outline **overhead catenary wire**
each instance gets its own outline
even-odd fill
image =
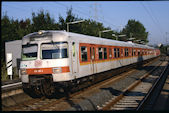
[[[97,20],[100,21],[104,22],[115,27],[118,28],[122,26],[118,26],[113,24],[109,22],[104,19],[104,21],[103,20],[98,18]],[[83,15],[88,17],[89,18],[91,16],[88,16],[88,13],[85,13],[76,9],[74,9],[75,11],[81,13],[79,14],[83,14]],[[64,6],[64,7],[68,9],[68,6],[59,2],[55,3],[57,2],[54,2],[55,4]],[[92,16],[93,20],[95,19],[93,18]]]
[[[109,22],[107,18],[105,19],[107,20],[98,18],[97,20],[104,23],[108,23],[107,24],[119,29],[120,27],[120,26],[112,24],[113,23]],[[82,11],[80,7],[80,10],[79,7],[77,11],[76,6],[73,10],[77,12],[82,15],[83,15],[87,18],[90,18],[90,15],[86,12]],[[67,11],[69,8],[68,6],[62,3],[58,2],[50,2],[50,3],[54,3],[61,6],[66,8]],[[10,6],[11,7],[13,7],[18,10],[26,12],[25,11],[26,9],[28,12],[28,9],[18,7],[14,6]],[[24,4],[24,7],[28,7],[31,8],[29,6],[25,6]],[[93,18],[92,16],[92,20],[96,20]],[[5,6],[7,6],[10,7],[8,5]],[[46,4],[45,3],[45,5],[46,5]],[[53,5],[55,4],[52,4]],[[50,5],[51,5],[51,4],[50,4]]]
[[[161,29],[154,19],[150,12],[149,11],[146,7],[142,2],[140,2],[143,7],[152,20],[152,21],[156,27],[158,29],[160,29],[158,30],[162,33],[160,34],[163,34]]]
[[[158,19],[157,18],[154,14],[151,7],[148,7],[148,9],[150,9],[152,15],[154,15],[153,17],[154,17],[160,28],[161,30],[161,27]],[[162,31],[163,31],[163,30],[162,29]]]

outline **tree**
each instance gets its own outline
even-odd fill
[[[97,36],[98,38],[99,34],[99,31],[105,30],[105,29],[102,23],[97,22],[93,20],[87,19],[89,20],[84,20],[86,21],[81,24],[81,29],[80,27],[81,31],[79,33],[88,35],[93,36]]]
[[[54,18],[51,18],[49,13],[47,11],[45,14],[44,10],[40,10],[39,14],[38,12],[37,15],[33,12],[32,15],[32,26],[31,31],[34,32],[41,30],[58,30],[59,29],[57,24],[55,22]]]
[[[107,30],[111,28],[107,27],[107,28],[103,26],[103,23],[97,22],[93,20],[89,19],[85,19],[86,20],[84,22],[76,24],[71,25],[70,23],[69,27],[69,31],[71,32],[83,34],[93,36],[97,36],[98,38],[99,34],[99,31]],[[66,13],[67,15],[65,19],[60,15],[59,16],[59,20],[58,25],[59,23],[59,29],[61,30],[65,30],[67,29],[67,25],[66,23],[75,21],[84,20],[84,19],[80,18],[77,17],[79,16],[75,16],[72,12],[73,10],[71,7]],[[107,38],[112,39],[112,33],[114,33],[113,31],[108,33],[103,33],[102,38]]]
[[[148,32],[146,32],[146,30],[143,24],[138,21],[131,19],[132,20],[128,20],[128,22],[124,29],[123,29],[121,33],[124,34],[126,34],[127,38],[131,38],[131,37],[136,39],[134,40],[140,40],[146,42],[144,43],[148,43],[148,38],[147,40],[148,36]]]
[[[29,19],[24,20],[26,21],[22,20],[19,22],[19,27],[16,32],[18,33],[19,37],[22,37],[30,33],[31,33],[31,20]]]
[[[83,19],[76,17],[75,16],[72,12],[73,9],[71,7],[66,13],[67,15],[65,19],[60,15],[59,16],[59,20],[58,25],[59,23],[59,29],[62,30],[66,30],[67,28],[67,23],[70,22],[81,20]],[[74,24],[73,26],[69,25],[72,27],[69,27],[69,31],[72,32],[70,31],[77,32],[78,32],[79,26],[78,24]]]
[[[2,29],[1,40],[2,41],[1,44],[2,44],[1,47],[3,49],[1,49],[3,62],[5,59],[5,42],[14,40],[18,40],[19,38],[18,34],[17,33],[18,28],[19,24],[18,25],[18,20],[16,20],[10,19],[6,14],[2,17],[1,22],[1,31]],[[21,40],[21,37],[20,38]]]
[[[3,62],[5,59],[5,42],[15,40],[21,40],[23,36],[24,36],[32,32],[36,32],[40,30],[66,30],[67,26],[66,23],[76,21],[83,20],[83,19],[76,16],[72,13],[73,8],[70,8],[66,13],[67,15],[65,19],[61,16],[59,16],[59,21],[57,22],[55,22],[54,18],[51,17],[49,13],[50,12],[44,12],[44,10],[43,9],[38,12],[39,13],[32,12],[32,18],[30,19],[21,20],[15,19],[17,20],[11,19],[7,16],[7,13],[2,17],[1,22],[1,28],[2,32],[1,37],[2,41],[1,48]],[[98,37],[99,35],[99,31],[107,30],[111,30],[112,29],[108,27],[104,27],[103,23],[98,22],[90,19],[86,19],[84,22],[76,24],[70,25],[69,30],[71,32],[73,32],[87,35],[96,36]],[[110,31],[112,32],[102,33],[102,38],[107,38],[112,39],[112,33],[116,33],[114,31]]]
[[[1,53],[2,57],[1,56],[2,61],[6,60],[4,59],[5,57],[5,41],[8,41],[9,39],[9,32],[11,32],[11,29],[9,29],[11,26],[9,17],[7,15],[6,13],[2,18],[1,21],[1,31],[2,29],[1,34],[1,51],[2,55]]]

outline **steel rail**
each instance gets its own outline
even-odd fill
[[[23,83],[21,82],[17,82],[19,83],[14,83],[6,85],[1,86],[1,89],[6,88],[13,86],[20,85]]]
[[[83,90],[81,90],[72,94],[69,95],[69,99],[70,99],[81,94],[81,93],[85,93],[87,91],[91,89],[96,90],[97,88],[102,86],[105,85],[109,84],[111,82],[116,82],[121,79],[128,75],[130,73],[136,70],[133,70],[135,69],[128,71],[130,72],[121,73],[120,75],[116,76],[113,77],[108,79],[95,84],[88,87]],[[31,110],[38,111],[42,111],[43,109],[47,109],[49,107],[59,103],[59,102],[63,102],[62,101],[67,99],[67,97],[63,97],[55,101],[48,104],[48,105],[33,109]]]
[[[103,86],[109,84],[111,82],[116,82],[121,79],[128,75],[132,72],[136,70],[137,69],[132,68],[134,69],[128,70],[130,71],[124,72],[122,73],[117,76],[114,76],[108,79],[95,84],[90,86],[86,88],[84,89],[86,90],[79,91],[69,95],[69,98],[71,98],[85,92],[86,91],[90,90],[91,89],[96,90],[99,86]],[[43,111],[43,109],[46,109],[50,107],[51,106],[58,104],[67,98],[68,97],[63,97],[57,100],[47,104],[47,105],[36,108],[30,108],[31,110],[36,111]],[[16,108],[15,107],[13,108],[8,108],[8,110],[13,111],[17,110],[16,109],[17,108],[25,106],[25,107],[28,106],[28,108],[30,104],[27,104],[30,102],[26,103],[25,103],[20,106],[19,104]],[[153,62],[149,62],[149,63],[144,64],[144,66],[148,65]],[[33,101],[32,103],[34,103]]]
[[[138,111],[142,109],[146,101],[150,96],[153,91],[157,86],[157,85],[160,81],[162,78],[162,77],[167,69],[168,65],[169,67],[169,62],[167,65],[160,75],[159,78],[158,77],[154,84],[148,92],[147,94],[143,99],[136,109],[136,111]]]
[[[83,92],[84,92],[89,89],[94,88],[95,90],[96,87],[100,87],[97,85],[102,84],[107,85],[105,84],[110,82],[108,82],[109,80],[110,79],[115,79],[111,81],[115,81],[113,82],[120,80],[118,79],[122,78],[127,74],[133,72],[131,71],[133,70],[134,71],[136,69],[132,69],[128,72],[126,74],[125,70],[124,72],[120,74],[120,77],[116,77],[118,76],[114,77],[108,79],[103,82],[104,81],[94,84],[96,85],[92,85],[84,89],[87,89],[82,91],[79,92],[79,91],[70,95],[69,94],[69,98],[70,98],[82,93]],[[67,98],[65,97],[64,97],[60,98],[60,99],[53,102],[47,104],[47,105],[36,108],[30,108],[30,109],[35,111],[44,110],[42,109],[47,108],[55,104],[57,104],[63,100]],[[150,62],[143,65],[145,66],[149,64],[153,62],[152,61],[157,60],[158,59],[154,59]],[[23,106],[30,106],[25,103],[26,105]],[[14,109],[8,108],[11,110],[16,110]]]
[[[100,82],[90,86],[86,88],[84,89],[86,90],[82,90],[69,95],[69,99],[70,99],[76,96],[82,94],[80,93],[85,93],[87,91],[91,89],[95,90],[99,87],[102,87],[109,84],[111,83],[109,82],[113,83],[111,82],[116,82],[122,79],[127,76],[130,76],[128,75],[134,71],[136,71],[136,69],[132,68],[127,71],[128,72],[123,72],[116,76],[114,76],[103,81],[100,81]],[[60,102],[61,102],[66,99],[67,99],[67,97],[63,97],[59,99],[46,105],[47,106],[44,106],[37,108],[31,110],[38,111],[42,111],[43,109],[47,109],[49,107],[59,103]],[[149,62],[143,65],[144,66],[146,66],[152,63],[152,62],[153,61]],[[155,59],[152,61],[156,60],[158,59]]]
[[[122,93],[110,102],[108,103],[107,104],[107,105],[102,106],[104,107],[99,107],[98,111],[99,110],[110,110],[110,108],[120,100],[123,98],[126,93],[134,88],[145,78],[156,69],[159,68],[157,67],[163,63],[161,63],[155,67],[147,73],[142,76],[141,78],[140,76],[140,79],[136,81],[128,87],[122,91]]]

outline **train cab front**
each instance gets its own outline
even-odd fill
[[[26,43],[22,43],[22,58],[20,66],[20,73],[24,91],[27,92],[34,92],[33,96],[34,95],[38,96],[39,95],[45,95],[49,96],[53,94],[55,91],[55,83],[65,81],[69,79],[70,75],[69,62],[68,41],[64,40],[54,41],[49,36],[43,37],[35,37],[35,35],[33,39],[29,39]],[[24,42],[24,38],[23,41]]]

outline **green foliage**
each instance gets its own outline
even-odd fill
[[[141,40],[147,43],[148,43],[148,38],[147,40],[148,35],[148,31],[147,33],[146,30],[142,23],[141,23],[138,21],[132,19],[130,20],[129,20],[127,24],[123,30],[122,29],[122,34],[126,34],[127,35],[127,39],[128,38],[132,37],[133,39],[133,37],[137,39],[134,40]]]
[[[8,79],[7,70],[6,71],[6,66],[5,62],[1,59],[1,80],[3,81]]]
[[[169,45],[163,45],[159,48],[161,53],[166,54],[167,54],[167,48],[169,48]]]
[[[81,20],[81,18],[75,17],[75,16],[72,12],[72,8],[70,8],[66,13],[67,15],[65,19],[60,15],[59,16],[59,22],[58,22],[60,30],[66,30],[67,28],[67,24],[65,23],[76,21]],[[69,27],[70,25],[69,30],[70,32],[74,31],[72,32],[78,32],[79,28],[79,24],[77,24],[71,25],[70,23]]]
[[[5,81],[9,79],[9,75],[8,77],[7,72],[6,64],[1,58],[1,81]],[[18,79],[19,77],[19,76],[16,72],[18,71],[16,67],[13,67],[12,71],[13,69],[13,79]]]
[[[2,43],[1,48],[2,48],[1,50],[2,56],[1,60],[2,58],[4,62],[5,60],[5,42],[15,40],[21,40],[23,36],[31,32],[31,27],[30,20],[28,19],[24,20],[26,21],[22,20],[20,21],[11,19],[6,15],[4,15],[1,20],[1,42],[2,40],[1,45]]]
[[[5,61],[5,42],[15,40],[21,40],[23,36],[30,33],[39,31],[40,30],[66,30],[67,28],[67,23],[70,22],[82,20],[85,20],[81,18],[80,18],[72,13],[72,8],[71,8],[65,13],[67,14],[66,18],[63,18],[60,14],[59,17],[59,21],[55,23],[55,19],[50,16],[49,12],[42,10],[41,10],[37,13],[32,12],[32,18],[18,21],[20,20],[15,20],[11,19],[5,14],[1,19],[1,28],[2,32],[1,36],[2,42],[1,46],[2,60]],[[84,22],[76,24],[70,24],[69,27],[69,31],[71,32],[83,34],[93,36],[99,36],[99,32],[105,30],[110,30],[112,29],[108,27],[104,27],[103,23],[97,22],[93,20],[89,19],[86,19]],[[135,37],[138,39],[145,40],[143,41],[148,42],[147,40],[148,32],[145,32],[145,28],[144,27],[140,22],[133,20],[129,20],[128,23],[121,33],[122,33],[123,34],[127,34],[127,37],[130,37],[130,33],[132,33],[134,37]],[[115,31],[109,31],[111,32],[101,33],[101,37],[103,38],[112,39],[117,39],[114,37],[112,37],[112,34],[121,34]]]
[[[89,19],[90,20],[85,20],[85,22],[81,23],[81,26],[79,23],[79,32],[78,33],[84,34],[92,36],[97,36],[98,38],[99,34],[99,31],[101,31],[105,29],[102,23],[97,22]]]
[[[93,36],[97,36],[98,38],[99,34],[99,31],[107,30],[111,28],[108,28],[104,27],[102,23],[94,21],[95,20],[86,19],[84,22],[76,24],[69,24],[69,32],[71,32],[83,34]],[[59,29],[62,30],[67,30],[67,25],[66,23],[75,21],[84,20],[81,18],[79,18],[72,13],[72,8],[70,8],[66,13],[67,15],[65,19],[60,15],[59,16],[59,20],[58,25],[59,23]],[[112,34],[111,34],[112,32],[106,34],[105,32],[102,36],[104,38],[108,38],[112,39]]]
[[[41,10],[37,13],[32,12],[32,18],[30,19],[20,20],[20,21],[16,19],[16,20],[11,19],[7,16],[7,12],[1,19],[1,54],[2,52],[1,59],[1,65],[2,63],[1,70],[1,77],[4,81],[8,78],[6,70],[5,57],[5,42],[15,40],[21,40],[23,36],[24,36],[30,33],[39,31],[40,30],[66,30],[67,28],[67,23],[75,21],[83,20],[85,19],[80,18],[72,13],[73,8],[71,8],[65,13],[67,14],[66,18],[63,18],[60,14],[59,17],[59,21],[55,23],[55,19],[50,16],[49,12],[44,12],[44,10]],[[126,34],[128,38],[129,38],[132,33],[134,37],[138,39],[143,40],[146,42],[148,42],[147,38],[148,34],[148,33],[142,24],[138,21],[133,20],[129,20],[128,23],[124,29],[119,33],[115,31],[112,31],[104,33],[102,31],[101,36],[102,38],[113,39],[117,39],[114,37],[112,37],[112,33],[117,35],[122,34]],[[103,23],[98,22],[90,19],[86,19],[84,22],[76,24],[70,24],[69,27],[69,31],[71,32],[94,36],[98,37],[100,31],[108,30],[112,29],[108,27],[104,27]],[[119,38],[119,40],[125,40],[120,38]]]
[[[32,16],[32,23],[31,30],[32,32],[36,32],[40,30],[57,30],[58,28],[58,26],[55,22],[54,18],[51,18],[49,13],[47,11],[46,13],[42,10],[36,15],[33,11]]]

